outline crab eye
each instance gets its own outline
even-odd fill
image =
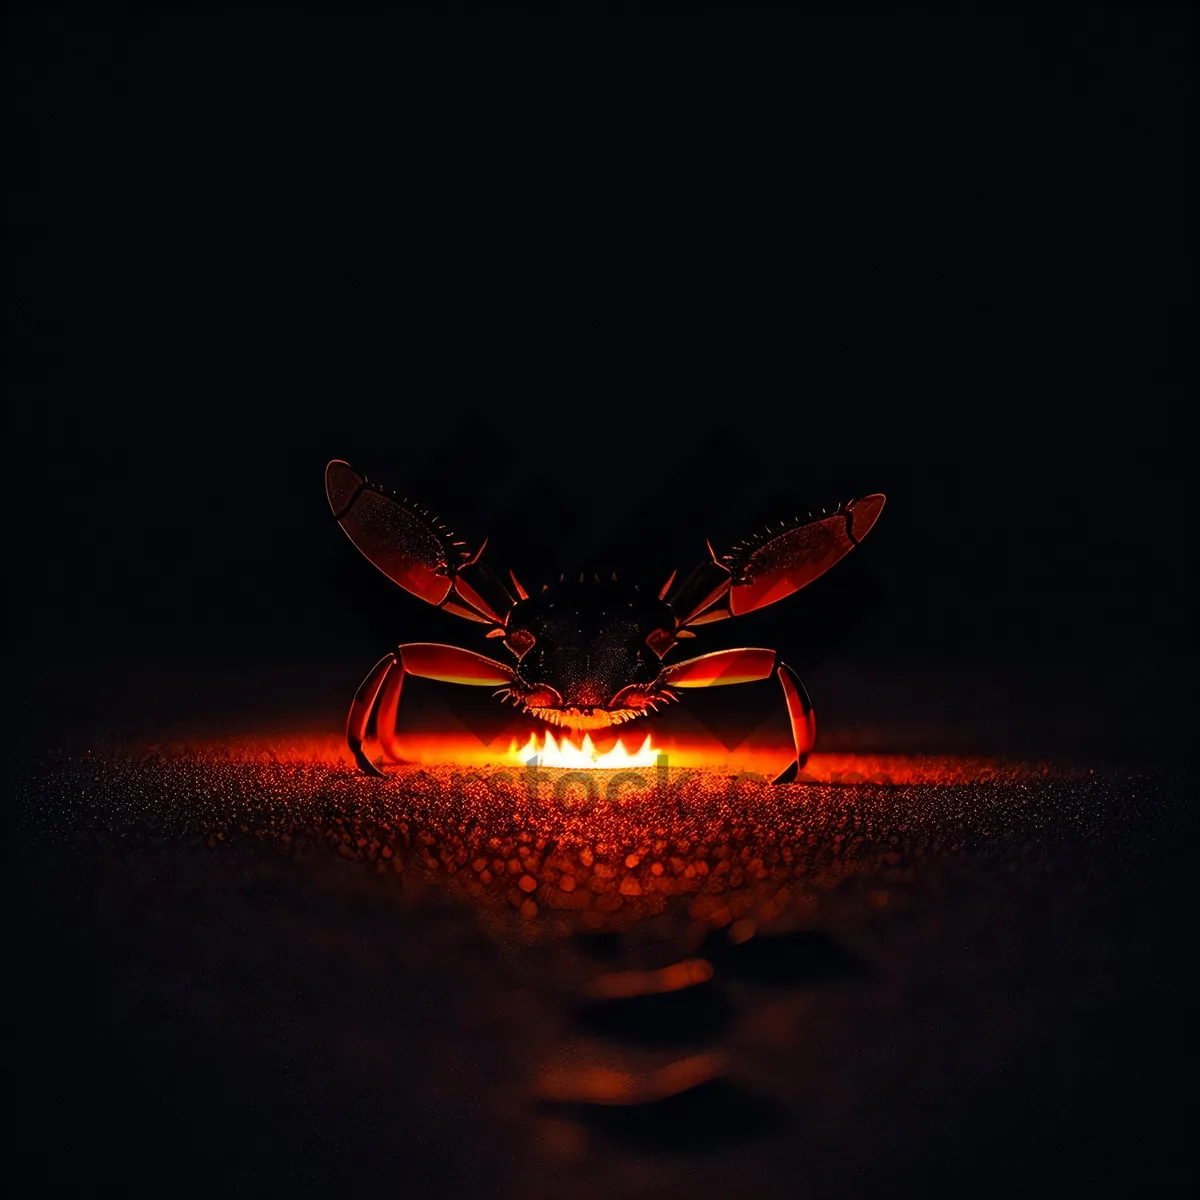
[[[523,658],[526,653],[532,648],[536,641],[535,635],[525,629],[517,629],[507,635],[504,642],[505,646],[519,659]]]

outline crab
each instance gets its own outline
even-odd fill
[[[500,640],[511,661],[503,662],[457,645],[421,642],[402,644],[382,657],[362,681],[350,705],[346,739],[358,767],[371,776],[384,776],[380,762],[397,761],[396,724],[404,679],[408,676],[493,689],[497,698],[550,725],[585,731],[624,725],[679,701],[683,690],[778,679],[787,707],[796,757],[774,782],[791,780],[803,766],[815,742],[816,720],[812,702],[798,674],[771,649],[751,647],[721,650],[673,662],[666,660],[701,627],[774,604],[814,581],[858,544],[875,524],[886,498],[875,493],[765,530],[718,556],[708,543],[708,558],[681,580],[674,571],[657,593],[618,578],[564,577],[530,595],[510,570],[507,584],[481,561],[487,540],[473,548],[427,510],[362,475],[341,459],[325,467],[326,494],[335,518],[358,550],[393,582],[431,605],[486,628],[485,638]],[[383,759],[375,762],[364,749],[372,721]]]

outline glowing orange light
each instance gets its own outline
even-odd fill
[[[661,751],[652,744],[651,736],[647,735],[640,749],[630,754],[619,737],[611,750],[602,753],[596,749],[589,734],[584,734],[581,745],[577,746],[568,735],[557,742],[552,733],[546,731],[543,743],[539,743],[537,733],[532,733],[524,746],[519,747],[515,739],[510,743],[509,759],[526,765],[532,758],[538,766],[592,769],[616,769],[654,767]]]

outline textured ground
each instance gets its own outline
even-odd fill
[[[581,788],[555,795],[554,783],[424,771],[374,783],[319,755],[171,746],[139,753],[74,755],[34,763],[14,780],[19,815],[17,1025],[24,1104],[19,1139],[48,1181],[153,1185],[183,1195],[265,1188],[294,1194],[384,1188],[408,1195],[635,1196],[994,1194],[1052,1186],[1112,1193],[1134,1186],[1182,1186],[1185,937],[1185,780],[1178,774],[939,759],[815,759],[810,772],[821,784],[777,789],[721,776],[672,775],[589,803]],[[828,783],[854,770],[892,786]]]

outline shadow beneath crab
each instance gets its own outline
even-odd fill
[[[776,1132],[784,1123],[786,1109],[780,1104],[756,1095],[720,1076],[676,1094],[638,1104],[620,1105],[579,1102],[538,1102],[537,1109],[545,1114],[572,1118],[595,1131],[642,1150],[668,1154],[699,1154],[718,1151],[727,1145]]]
[[[774,935],[753,937],[739,944],[733,944],[723,932],[710,934],[701,951],[714,965],[719,974],[744,981],[776,986],[803,985],[867,977],[871,972],[864,961],[840,945],[826,931],[812,929]]]
[[[643,1044],[684,1044],[718,1037],[731,1026],[735,1013],[731,1003],[714,981],[676,991],[588,1001],[576,1009],[576,1021],[588,1032],[599,1036]]]

